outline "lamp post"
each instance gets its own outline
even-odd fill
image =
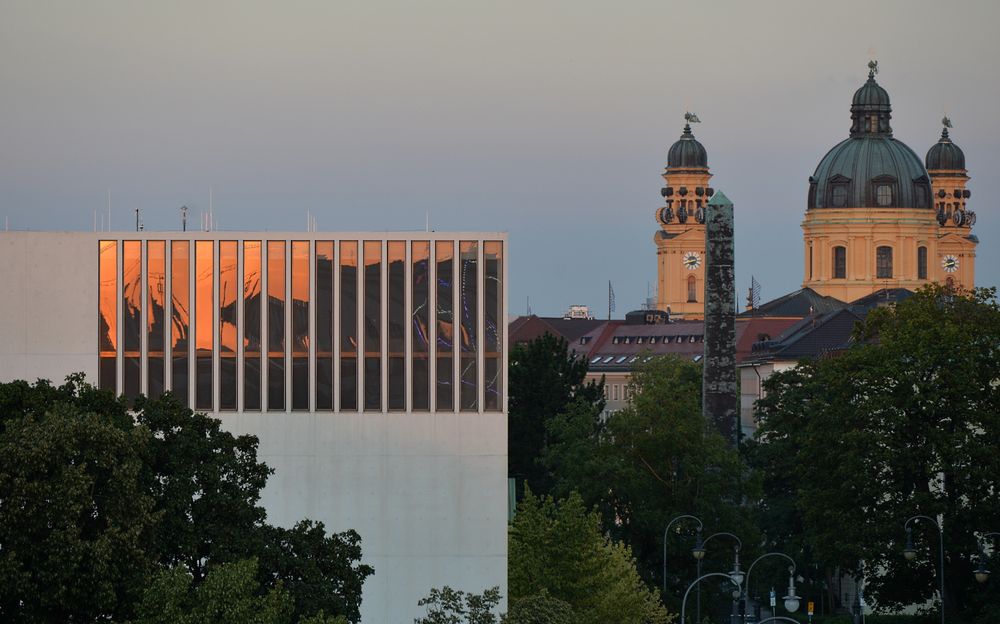
[[[685,624],[686,601],[692,589],[698,585],[704,579],[712,577],[720,577],[727,578],[736,585],[738,590],[740,586],[730,575],[722,573],[709,573],[698,577],[691,585],[690,584],[684,594],[682,601],[681,617],[680,624]]]
[[[988,580],[990,573],[985,564],[986,555],[981,543],[980,543],[978,556],[979,562],[978,566],[974,572],[975,577],[978,582],[982,584]],[[1000,533],[996,532],[987,532],[982,535],[983,538],[996,537],[1000,537]]]
[[[663,594],[666,595],[667,591],[667,542],[669,530],[674,523],[683,519],[689,519],[693,520],[697,523],[699,534],[703,526],[702,520],[692,515],[684,514],[674,518],[669,522],[664,531],[663,550]],[[700,560],[700,557],[692,550],[693,555]]]
[[[697,576],[701,577],[702,567],[702,562],[706,553],[706,546],[711,539],[718,537],[728,537],[733,539],[736,543],[734,547],[734,568],[729,574],[732,579],[740,586],[743,581],[743,574],[740,569],[739,554],[742,547],[742,542],[739,537],[731,533],[725,532],[718,532],[713,534],[702,540],[700,530],[696,536],[696,540],[695,547],[691,549],[693,555],[697,561]],[[701,620],[700,615],[700,585],[696,591],[696,614],[697,622],[700,624]]]
[[[801,598],[796,594],[795,579],[795,575],[796,565],[793,559],[784,553],[776,552],[772,552],[762,555],[753,561],[747,570],[746,577],[746,581],[741,588],[743,591],[741,597],[745,600],[748,595],[750,576],[754,567],[762,560],[766,558],[775,556],[787,559],[791,564],[788,569],[789,573],[789,585],[787,590],[787,594],[783,598],[785,609],[791,613],[796,612],[800,605]],[[744,609],[743,620],[746,621],[746,614]]]
[[[921,515],[915,515],[906,520],[904,524],[904,528],[906,532],[907,540],[906,545],[902,551],[905,558],[911,561],[915,559],[916,555],[916,551],[913,545],[912,534],[912,529],[909,524],[916,520],[925,520],[929,522],[937,528],[939,533],[939,566],[940,598],[941,602],[940,609],[940,616],[941,624],[945,624],[945,601],[944,560],[943,535],[943,528],[942,524],[927,516]]]

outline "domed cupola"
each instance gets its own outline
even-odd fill
[[[855,92],[852,100],[851,111],[852,121],[851,136],[876,135],[883,135],[892,136],[892,131],[890,126],[891,112],[890,98],[887,91],[876,82],[875,77],[877,73],[877,61],[870,61],[869,66],[869,74],[867,82]]]
[[[690,122],[699,122],[697,116],[688,112],[685,116],[686,123],[681,138],[671,146],[668,152],[667,169],[704,169],[708,168],[707,159],[707,151],[701,143],[696,140],[691,130]]]
[[[941,137],[937,143],[933,145],[927,153],[925,160],[926,167],[929,171],[946,170],[965,170],[965,156],[960,147],[953,143],[949,137],[948,128],[952,126],[950,121],[946,116],[942,121],[944,126]]]
[[[836,145],[824,156],[809,181],[808,208],[932,208],[930,179],[921,159],[906,144],[893,138],[890,125],[891,111],[889,95],[875,80],[878,64],[872,60],[867,82],[854,93],[851,108],[852,125],[849,138]]]

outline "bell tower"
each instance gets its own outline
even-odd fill
[[[949,128],[954,127],[946,116],[942,121],[943,126],[941,138],[928,152],[925,161],[930,181],[936,217],[939,227],[935,256],[926,260],[934,265],[928,268],[936,281],[942,283],[951,282],[969,289],[974,286],[975,250],[979,240],[970,232],[976,221],[976,213],[968,209],[967,204],[972,192],[966,188],[969,177],[965,165],[964,152],[949,138]]]
[[[705,207],[715,191],[708,186],[711,176],[707,162],[707,153],[703,145],[695,139],[690,124],[701,122],[695,114],[688,112],[684,117],[686,122],[681,137],[669,149],[666,169],[662,176],[667,185],[660,190],[666,205],[657,209],[655,215],[661,229],[653,235],[657,251],[658,280],[657,285],[657,308],[677,317],[688,318],[704,318],[705,242]]]

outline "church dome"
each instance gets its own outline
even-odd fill
[[[929,176],[918,155],[904,143],[893,138],[890,125],[891,109],[888,93],[875,80],[877,66],[873,61],[867,82],[855,92],[851,107],[852,125],[849,137],[835,146],[823,157],[810,180],[808,208],[931,208]]]
[[[965,170],[965,160],[964,151],[950,140],[947,127],[944,127],[940,140],[934,145],[930,149],[927,153],[925,160],[927,170]]]
[[[679,140],[672,145],[668,152],[667,169],[678,169],[707,168],[707,152],[703,145],[695,139],[689,124],[685,124],[684,130]]]

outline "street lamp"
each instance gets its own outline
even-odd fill
[[[717,532],[702,540],[700,529],[696,536],[696,542],[692,552],[697,560],[697,575],[701,577],[702,566],[702,562],[705,555],[708,542],[717,537],[728,537],[735,541],[734,550],[734,565],[733,569],[729,574],[730,578],[739,586],[743,583],[743,574],[740,568],[739,557],[739,553],[742,547],[742,542],[740,538],[734,534],[727,532]],[[701,605],[700,586],[697,590],[696,611],[696,616],[699,623],[701,622],[700,605]]]
[[[981,543],[979,546],[979,563],[974,572],[975,578],[981,584],[986,583],[989,578],[990,572],[985,565],[986,555]],[[995,537],[1000,536],[1000,533],[994,532],[990,532],[983,534],[982,538]]]
[[[667,591],[667,542],[669,530],[674,523],[683,519],[690,519],[695,521],[698,526],[698,540],[700,543],[700,533],[703,527],[702,520],[692,515],[684,514],[676,517],[671,520],[666,527],[664,532],[663,549],[663,594],[666,595]],[[692,548],[692,553],[697,560],[705,555],[703,550],[700,558]]]
[[[720,577],[725,578],[737,585],[738,590],[739,586],[728,574],[715,572],[717,573],[710,573],[700,576],[690,585],[688,587],[684,594],[682,601],[681,617],[680,624],[685,624],[686,601],[692,589],[698,585],[704,579],[712,577]]]
[[[942,524],[927,516],[921,515],[915,515],[908,519],[903,525],[907,535],[907,542],[902,552],[906,559],[912,561],[916,555],[916,551],[913,545],[910,523],[916,520],[925,520],[933,525],[938,529],[939,535],[939,567],[940,599],[941,603],[940,610],[940,614],[941,624],[945,624],[945,601],[944,560],[943,535],[943,528]]]
[[[801,598],[796,594],[795,579],[795,575],[796,565],[793,559],[789,556],[783,553],[777,552],[771,552],[763,555],[754,560],[748,569],[746,575],[746,583],[742,585],[742,598],[748,595],[750,576],[755,565],[765,558],[775,556],[787,559],[791,564],[788,569],[790,575],[789,580],[789,586],[787,590],[787,595],[783,597],[785,609],[792,614],[797,611],[800,605]],[[744,622],[746,618],[745,611],[743,616]]]

